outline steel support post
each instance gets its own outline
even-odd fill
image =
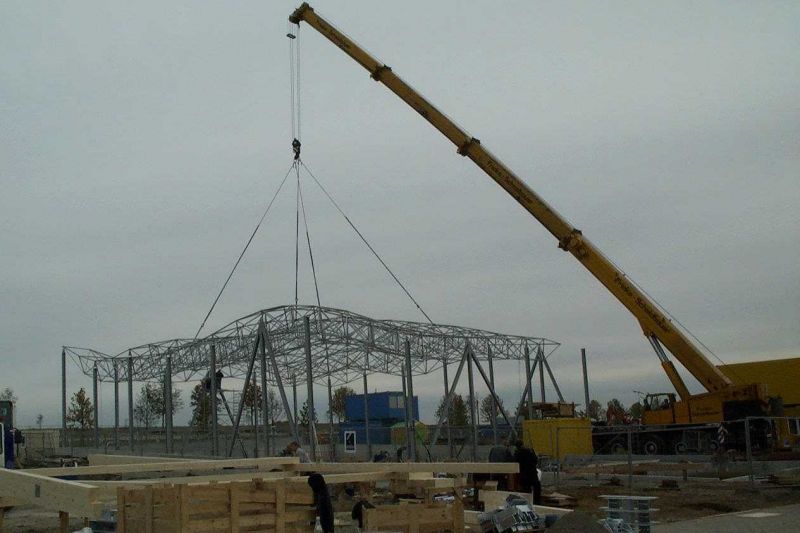
[[[266,351],[265,347],[266,343],[266,333],[264,333],[260,347],[260,367],[262,395],[261,396],[262,422],[264,430],[265,456],[271,456],[270,416],[269,395],[269,391],[267,379],[267,368]]]
[[[270,338],[265,331],[264,340],[272,367],[273,374],[275,378],[287,418],[290,430],[292,431],[294,441],[299,443],[300,441],[296,415],[297,401],[296,378],[292,376],[293,381],[294,399],[294,404],[295,408],[294,415],[290,408],[289,404],[273,348]]]
[[[525,344],[524,351],[526,375],[527,376],[526,383],[526,387],[524,392],[522,401],[527,403],[527,413],[528,419],[533,419],[534,415],[533,406],[533,395],[531,383],[532,375],[535,370],[535,366],[532,367],[530,357],[530,351],[526,342]]]
[[[119,376],[118,361],[114,360],[113,364],[114,382],[114,431],[113,436],[114,450],[119,449]]]
[[[314,420],[315,416],[315,409],[313,391],[313,368],[311,344],[310,320],[308,316],[304,316],[304,323],[305,345],[306,365],[307,397],[308,419],[308,433],[310,444],[311,456],[313,461],[317,461],[315,430]]]
[[[491,345],[487,345],[487,359],[489,371],[489,381],[488,385],[492,396],[496,397],[494,377],[493,355]],[[493,439],[493,444],[498,445],[497,415],[497,406],[494,400],[491,405],[491,414],[492,420],[491,420]]]
[[[450,422],[449,403],[445,402],[444,416],[447,421],[447,433],[448,455],[449,458],[453,458],[452,434]],[[449,393],[448,370],[448,365],[447,358],[443,357],[443,373],[444,385],[445,399]],[[435,442],[430,443],[435,445]]]
[[[368,366],[368,361],[363,372],[364,408],[365,439],[367,450],[367,460],[371,460],[372,456],[372,450],[370,434],[369,417],[368,387],[368,379],[366,369]]]
[[[96,365],[93,368],[93,399],[94,403],[93,407],[94,409],[93,413],[94,417],[94,446],[97,448],[100,444],[100,436],[99,429],[100,429],[99,418],[98,385],[98,369]]]
[[[244,457],[248,456],[243,441],[240,435],[239,430],[242,416],[245,406],[243,401],[253,374],[255,362],[259,347],[263,334],[263,322],[259,322],[258,333],[255,338],[253,348],[250,357],[242,391],[242,401],[239,403],[236,416],[233,427],[233,434],[228,452],[228,457],[232,457],[233,449],[238,438]]]
[[[633,452],[632,439],[632,428],[629,424],[627,427],[627,450],[628,472],[628,485],[629,491],[632,487],[633,479],[633,469],[632,456]]]
[[[212,344],[210,348],[210,367],[209,371],[210,383],[210,389],[211,399],[210,397],[211,418],[212,456],[219,456],[218,406],[217,373],[216,345]]]
[[[512,423],[510,418],[506,412],[504,407],[501,406],[500,400],[496,393],[490,384],[490,380],[479,361],[470,347],[469,356],[474,363],[486,385],[489,387],[490,395],[493,401],[493,406],[500,411],[507,424],[511,427],[512,435],[516,435],[516,429]]]
[[[583,382],[585,402],[585,409],[586,417],[589,418],[589,409],[590,401],[588,381],[587,365],[586,352],[585,348],[582,348],[581,351],[582,371],[583,375]]]
[[[128,395],[128,424],[129,450],[134,453],[134,416],[133,371],[133,358],[131,357],[131,353],[129,350],[127,361],[127,373]]]
[[[542,352],[538,349],[536,358],[538,362],[539,371],[540,393],[541,402],[544,403],[546,402],[545,389],[544,366],[544,357]]]
[[[65,448],[68,444],[67,425],[67,396],[66,373],[66,350],[62,348],[61,360],[62,384],[62,429],[60,441],[60,445]]]
[[[299,435],[299,426],[298,403],[298,398],[297,383],[296,374],[293,374],[292,377],[293,399],[293,418],[294,422],[293,425],[294,429],[295,439],[298,443],[300,442]]]
[[[471,351],[471,347],[467,343],[467,358],[468,356],[467,367],[469,394],[470,417],[471,435],[472,433],[471,459],[473,462],[477,461],[478,434],[477,427],[475,403],[475,395]]]
[[[258,411],[259,407],[258,382],[257,377],[255,372],[253,372],[252,379],[253,400],[251,408],[251,415],[252,427],[254,438],[254,457],[259,458],[259,430],[258,417],[259,413]]]
[[[453,382],[450,386],[445,398],[445,403],[443,411],[439,418],[430,443],[433,445],[438,441],[438,439],[442,424],[447,417],[452,403],[452,399],[455,393],[455,389],[457,385],[465,364],[469,357],[469,356],[466,346],[464,351],[455,376]]]
[[[411,440],[409,442],[410,458],[412,462],[417,462],[416,443],[416,438],[414,408],[413,376],[411,358],[411,343],[407,338],[405,341],[405,362],[406,366],[407,392],[407,403],[406,403],[409,421],[409,435]]]
[[[564,398],[562,394],[552,371],[546,357],[544,355],[543,350],[540,345],[539,350],[541,355],[541,360],[547,373],[559,400],[559,402],[564,402]]]
[[[164,390],[164,397],[165,401],[164,405],[165,429],[166,436],[165,441],[167,455],[173,453],[173,420],[172,407],[173,403],[172,392],[172,357],[168,355],[166,358],[166,365],[163,384]]]
[[[404,419],[404,423],[406,446],[406,457],[410,457],[410,446],[411,438],[409,426],[409,418],[410,420],[408,405],[408,400],[407,385],[405,364],[401,368],[401,376],[403,400],[404,412],[403,411]]]
[[[338,436],[334,434],[333,409],[333,396],[331,377],[328,374],[327,383],[329,410],[328,408],[329,416],[329,452],[331,461],[336,462],[336,443]]]

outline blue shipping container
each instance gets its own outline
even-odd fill
[[[369,393],[367,397],[370,424],[378,425],[388,425],[405,420],[405,399],[401,391],[391,391],[387,392]],[[361,422],[365,421],[364,412],[364,394],[350,396],[346,397],[346,421],[351,422]],[[413,416],[415,420],[419,420],[419,414],[418,397],[414,396],[413,401]]]

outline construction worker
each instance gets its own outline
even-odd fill
[[[533,449],[525,447],[521,440],[515,441],[515,451],[514,456],[515,460],[519,465],[520,472],[519,477],[521,488],[524,492],[533,493],[534,504],[541,504],[541,484],[538,475],[538,457]]]
[[[287,455],[295,456],[299,457],[300,463],[312,463],[311,459],[309,455],[300,445],[297,441],[292,441],[286,448]]]

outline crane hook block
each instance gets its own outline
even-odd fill
[[[296,37],[295,35],[290,32],[286,34],[287,37],[291,39],[295,39]]]
[[[295,138],[292,142],[292,147],[294,154],[294,160],[299,160],[300,156],[301,148],[301,144],[299,140]]]

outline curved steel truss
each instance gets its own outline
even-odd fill
[[[130,357],[133,381],[155,381],[164,379],[169,356],[172,376],[185,381],[200,379],[207,374],[212,346],[216,351],[218,365],[228,377],[244,378],[256,348],[260,325],[265,333],[267,349],[274,354],[281,377],[285,382],[296,379],[298,384],[306,381],[306,339],[305,324],[308,317],[311,358],[315,383],[326,384],[329,376],[334,384],[350,383],[365,373],[399,375],[404,371],[406,342],[410,349],[412,373],[417,376],[440,369],[443,363],[459,362],[468,343],[479,360],[524,360],[527,352],[548,356],[559,346],[558,342],[541,337],[507,335],[466,327],[393,320],[377,320],[345,310],[307,305],[288,305],[261,310],[236,320],[202,339],[176,339],[146,344],[125,350],[113,356],[91,349],[64,346],[64,351],[79,364],[83,373],[91,377],[96,366],[99,381],[110,382],[128,380],[128,357]],[[276,378],[271,371],[270,382]]]

